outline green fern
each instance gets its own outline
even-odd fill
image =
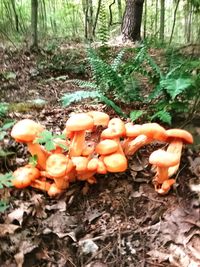
[[[84,99],[91,98],[103,102],[108,106],[109,106],[118,114],[124,117],[127,117],[123,112],[119,106],[117,105],[110,99],[97,91],[79,91],[69,94],[65,94],[61,99],[63,107],[64,106],[68,106],[73,103],[78,102],[79,102]]]
[[[107,17],[105,1],[103,0],[101,3],[99,14],[99,24],[98,35],[101,42],[103,46],[106,46],[109,38],[108,22]]]
[[[117,70],[122,62],[122,59],[124,55],[125,51],[126,50],[121,50],[114,60],[112,64],[111,65],[111,66],[114,71],[118,71]]]
[[[68,106],[72,103],[77,102],[79,102],[84,99],[90,98],[95,99],[99,99],[100,96],[98,91],[80,91],[82,90],[74,92],[73,93],[65,94],[64,95],[61,99],[63,107],[64,106]]]
[[[133,110],[135,111],[131,111],[130,116],[131,121],[133,121],[133,122],[137,120],[139,118],[145,114],[145,111],[141,110]]]
[[[171,124],[172,118],[171,114],[167,111],[164,110],[156,112],[152,117],[151,115],[151,120],[158,119],[162,122],[169,124]]]

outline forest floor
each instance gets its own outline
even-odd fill
[[[1,199],[9,201],[9,207],[0,215],[0,267],[7,267],[37,267],[76,267],[170,267],[174,266],[183,267],[200,267],[200,208],[199,199],[200,155],[198,151],[189,146],[184,148],[179,171],[176,177],[176,184],[166,196],[160,196],[155,192],[152,183],[153,173],[148,163],[150,153],[164,144],[153,143],[142,148],[137,154],[129,158],[129,169],[124,173],[101,175],[97,176],[97,184],[90,186],[85,193],[86,185],[82,182],[71,184],[69,189],[59,198],[51,199],[46,193],[30,188],[22,190],[11,188],[5,188],[0,190]],[[27,51],[2,50],[0,56],[3,60],[0,73],[1,102],[11,103],[7,117],[17,121],[23,118],[29,118],[38,121],[51,131],[58,134],[62,131],[67,120],[72,113],[94,110],[104,111],[112,117],[117,116],[114,111],[102,104],[98,104],[89,100],[63,108],[60,102],[60,98],[64,93],[78,90],[75,86],[63,79],[58,77],[65,75],[69,78],[80,78],[85,77],[85,67],[84,54],[79,49],[71,51],[66,65],[66,58],[63,58],[63,64],[68,66],[68,71],[61,68],[58,72],[50,63],[54,62],[54,54],[43,54],[42,60]],[[6,173],[26,164],[28,160],[28,154],[25,146],[14,142],[8,133],[1,143],[1,147],[7,151],[15,153],[5,158],[0,158],[0,173]],[[80,67],[70,69],[71,63]],[[39,105],[37,99],[44,100]]]

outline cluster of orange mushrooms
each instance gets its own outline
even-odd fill
[[[128,166],[127,156],[134,155],[139,148],[154,141],[159,141],[165,144],[166,149],[159,149],[153,152],[149,158],[149,163],[153,165],[155,172],[155,176],[153,182],[156,192],[160,194],[166,194],[175,182],[171,177],[178,172],[183,144],[189,144],[193,143],[193,136],[188,132],[181,129],[172,129],[166,130],[157,123],[146,123],[141,125],[130,122],[125,123],[119,118],[110,118],[106,113],[97,111],[89,111],[91,112],[74,114],[67,120],[65,130],[64,128],[65,139],[58,138],[54,140],[55,146],[55,150],[47,151],[44,146],[36,141],[45,130],[41,124],[29,119],[24,119],[16,123],[12,129],[11,135],[17,142],[21,142],[27,144],[28,150],[32,156],[36,156],[37,160],[36,166],[30,163],[17,169],[13,174],[13,185],[18,188],[23,188],[29,186],[45,191],[52,197],[59,195],[69,187],[69,184],[78,180],[85,181],[91,184],[97,183],[94,174],[101,174],[123,172],[127,170]],[[68,147],[67,151],[64,147]]]

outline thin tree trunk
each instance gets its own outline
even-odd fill
[[[101,6],[102,0],[99,0],[98,3],[97,10],[94,22],[93,31],[93,36],[95,36],[95,33],[98,20],[100,10]]]
[[[162,44],[164,42],[164,38],[165,22],[165,0],[161,0],[160,2],[161,6],[160,17],[160,40]]]
[[[143,10],[143,6],[144,0],[127,0],[126,5],[126,6],[123,18],[122,26],[121,30],[123,38],[123,41],[130,40],[134,42],[134,41],[138,41],[141,40],[141,32],[140,34],[141,29],[142,15]]]
[[[93,39],[93,5],[92,0],[87,0],[88,2],[87,16],[87,20],[88,28],[87,26],[88,32],[88,40],[92,41]]]
[[[122,20],[123,15],[122,12],[122,5],[121,0],[117,0],[118,8],[118,14],[119,22],[123,21]]]
[[[144,40],[146,38],[146,34],[147,22],[147,0],[144,0],[144,21],[143,26],[144,24],[143,31],[144,31],[143,36]]]
[[[179,0],[176,2],[176,6],[174,11],[174,15],[172,29],[170,38],[169,43],[170,45],[173,37],[175,27],[176,19],[177,12],[180,1],[181,0]]]
[[[31,48],[34,49],[38,49],[38,34],[37,30],[38,18],[38,0],[31,0],[31,20],[32,36],[32,43]]]
[[[155,14],[155,37],[157,37],[158,27],[158,0],[156,0]]]

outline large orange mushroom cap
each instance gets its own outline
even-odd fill
[[[11,136],[18,142],[31,142],[37,137],[38,137],[41,132],[45,130],[44,129],[43,126],[36,122],[30,119],[24,119],[19,121],[13,126],[13,127],[11,131]]]
[[[167,137],[166,130],[161,126],[157,123],[146,123],[142,125],[141,126],[141,134],[143,134],[155,140],[162,141],[166,141]]]
[[[75,131],[80,131],[92,129],[94,125],[94,121],[92,117],[84,113],[73,114],[67,121],[66,124],[66,128],[67,130],[72,132]]]
[[[166,130],[167,140],[167,142],[174,141],[172,140],[177,139],[182,140],[182,142],[188,144],[192,144],[193,142],[193,137],[188,131],[181,129],[168,129],[170,130]]]

